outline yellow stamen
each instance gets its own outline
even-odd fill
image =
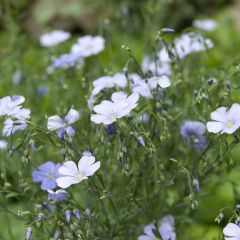
[[[110,119],[111,117],[111,120],[116,121],[116,116],[115,115],[111,115]]]
[[[84,176],[83,175],[79,173],[76,177],[77,178],[80,180],[83,180],[84,178]]]
[[[234,126],[234,123],[230,121],[228,122],[226,123],[228,124],[226,124],[228,128],[230,128]]]

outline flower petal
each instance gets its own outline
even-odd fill
[[[54,179],[50,179],[46,178],[42,181],[41,186],[41,188],[42,190],[53,189],[57,186],[56,181]]]
[[[73,127],[72,126],[68,126],[66,129],[67,134],[71,137],[73,137],[75,135],[75,131]]]
[[[104,123],[106,120],[106,116],[97,114],[91,114],[91,121],[97,124]]]
[[[100,161],[97,162],[93,164],[88,168],[84,171],[84,176],[88,176],[86,177],[91,176],[100,168]]]
[[[154,237],[153,231],[155,228],[156,227],[152,224],[149,224],[144,227],[144,232],[146,235]]]
[[[210,132],[217,133],[223,130],[224,128],[224,123],[211,121],[207,123],[207,130]]]
[[[56,116],[52,116],[48,118],[48,130],[53,131],[64,127],[64,122],[59,116],[55,115]]]
[[[63,189],[67,188],[73,184],[76,184],[80,182],[81,180],[74,177],[68,176],[64,177],[61,177],[56,179],[57,185],[61,188],[65,188]]]
[[[127,98],[127,94],[125,92],[119,91],[121,92],[116,92],[112,94],[111,99],[113,102],[125,101]]]
[[[84,171],[90,167],[95,161],[95,157],[93,156],[82,156],[78,163],[78,168],[79,172],[83,173],[83,171]]]
[[[225,107],[221,107],[219,108],[215,111],[211,113],[211,119],[217,121],[222,122],[226,122],[227,108]]]
[[[111,113],[112,110],[114,105],[112,102],[105,100],[103,101],[99,104],[94,107],[93,109],[96,113],[105,115],[106,114]]]
[[[229,223],[223,230],[224,235],[228,236],[229,237],[240,237],[240,227],[238,225],[231,223]]]
[[[60,167],[58,171],[60,173],[58,174],[64,175],[71,176],[73,177],[77,175],[78,173],[78,169],[76,164],[72,161],[68,161],[66,162]]]
[[[70,109],[70,110],[66,116],[65,117],[65,121],[69,124],[71,124],[79,120],[79,116],[80,117],[78,112],[74,109]]]
[[[161,88],[166,88],[170,86],[171,84],[169,77],[165,76],[161,76],[160,78],[159,76],[158,83]]]

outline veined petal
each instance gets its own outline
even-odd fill
[[[116,92],[112,94],[111,99],[113,102],[125,101],[127,98],[127,94],[125,92],[119,91],[121,92]]]
[[[229,127],[225,126],[221,133],[224,133],[231,134],[237,130],[240,126],[239,122],[238,124],[235,124],[231,127]]]
[[[68,176],[64,177],[61,177],[56,179],[56,181],[57,185],[61,188],[65,188],[63,189],[67,188],[73,184],[76,184],[80,182],[81,180],[74,177]]]
[[[228,118],[230,119],[234,119],[239,122],[240,120],[240,105],[235,103],[235,104],[232,105],[228,113]]]
[[[103,101],[99,104],[94,107],[93,109],[96,113],[105,115],[109,113],[113,110],[113,103],[109,101],[105,100]]]
[[[52,116],[48,118],[48,130],[53,131],[64,127],[64,122],[59,116],[55,115],[56,116]]]
[[[149,224],[144,227],[144,232],[146,235],[154,237],[153,230],[154,229],[155,229],[154,225],[153,224]]]
[[[14,106],[16,106],[24,102],[25,100],[26,99],[22,96],[18,96],[14,95],[16,96],[12,96],[12,102]]]
[[[75,131],[73,127],[72,126],[68,126],[66,129],[67,134],[71,137],[73,137],[75,135]]]
[[[222,122],[226,122],[227,112],[227,108],[225,107],[221,107],[219,108],[215,111],[211,113],[211,119],[217,121]]]
[[[68,161],[66,162],[60,167],[58,171],[60,173],[58,174],[64,175],[71,176],[73,177],[77,175],[78,173],[78,169],[76,164],[72,161]]]
[[[84,173],[82,172],[84,171],[92,165],[95,161],[95,157],[93,156],[82,156],[78,163],[78,169],[80,173]]]
[[[92,176],[100,167],[100,161],[97,162],[93,164],[88,168],[84,171],[84,175],[88,177],[88,176]]]
[[[127,99],[128,106],[131,110],[135,108],[137,106],[137,102],[139,99],[139,94],[135,92],[131,94]]]
[[[79,113],[74,109],[70,109],[70,110],[66,116],[65,117],[65,122],[68,122],[66,123],[71,124],[79,120]]]
[[[91,114],[91,121],[97,124],[104,123],[106,120],[106,116],[97,114]]]

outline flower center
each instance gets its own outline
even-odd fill
[[[55,178],[54,174],[51,174],[47,177],[50,179],[55,179]]]
[[[76,175],[76,178],[80,180],[83,180],[84,178],[84,176],[80,173]]]
[[[226,122],[228,123],[226,124],[228,128],[230,128],[234,126],[234,123],[232,121],[228,121],[230,122]]]
[[[110,118],[111,120],[116,121],[116,116],[115,115],[111,115]]]

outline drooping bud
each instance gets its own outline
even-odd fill
[[[71,214],[70,210],[66,210],[65,213],[66,220],[69,224],[71,218]]]
[[[32,232],[31,227],[28,227],[26,234],[26,240],[30,240],[31,236],[32,236]]]
[[[139,136],[138,138],[137,136],[137,141],[139,145],[145,147],[145,142],[143,138],[144,137]]]
[[[79,221],[81,217],[81,214],[79,210],[78,209],[74,209],[73,212],[75,216]]]
[[[193,181],[193,185],[195,189],[196,192],[200,192],[200,185],[197,179],[194,179]]]

